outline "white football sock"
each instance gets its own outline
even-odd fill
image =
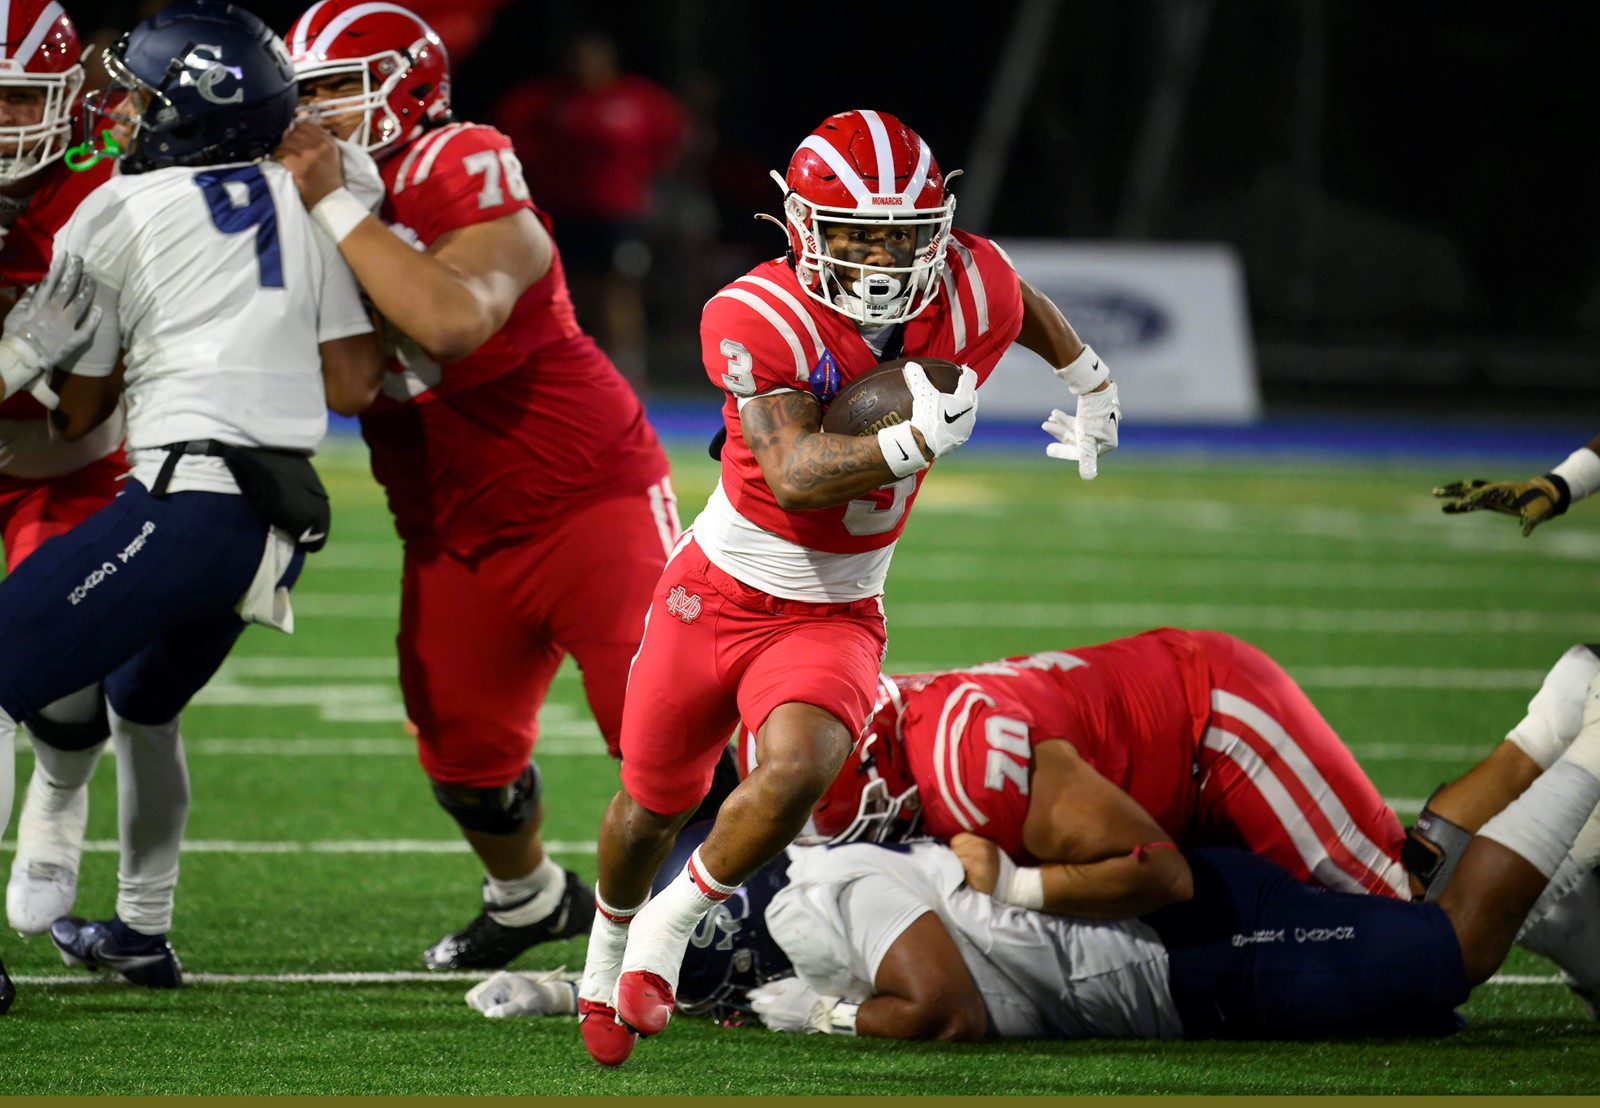
[[[676,878],[641,910],[632,927],[621,968],[622,972],[647,971],[660,975],[675,992],[688,940],[702,918],[716,905],[726,900],[739,886],[722,884],[708,873],[701,859],[701,850],[697,848]]]
[[[613,1005],[615,988],[628,938],[631,921],[644,905],[620,909],[606,904],[596,891],[596,911],[591,931],[584,971],[578,994],[580,999]]]
[[[1515,744],[1544,770],[1548,769],[1564,752],[1582,727],[1585,701],[1589,685],[1600,672],[1600,656],[1581,643],[1568,649],[1546,676],[1540,689],[1529,703],[1527,715],[1505,738]]]
[[[190,789],[178,718],[160,725],[145,725],[126,720],[112,710],[109,715],[118,771],[121,858],[116,913],[130,928],[150,936],[170,931],[179,864],[179,852],[190,802]]]
[[[15,781],[15,743],[16,723],[4,709],[0,707],[0,836],[8,829],[13,804]]]
[[[531,873],[521,878],[505,881],[486,875],[484,889],[485,907],[491,919],[506,926],[524,926],[544,920],[558,909],[566,887],[566,872],[546,856]]]

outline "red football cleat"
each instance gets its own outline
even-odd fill
[[[623,973],[619,979],[616,991],[618,1017],[624,1025],[644,1036],[654,1035],[665,1029],[673,1009],[674,997],[672,988],[661,976],[649,971],[637,970]]]
[[[627,1060],[638,1037],[617,1023],[615,1009],[599,1001],[580,999],[578,1003],[581,1036],[586,1050],[593,1060],[605,1066],[617,1067]]]

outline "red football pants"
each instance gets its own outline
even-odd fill
[[[0,475],[0,536],[3,540],[7,569],[13,568],[46,541],[66,532],[114,500],[121,486],[120,478],[129,471],[124,451],[120,448],[111,454],[72,473],[45,480],[27,480]]]
[[[1404,829],[1344,744],[1292,679],[1265,652],[1231,637],[1213,632],[1196,632],[1210,662],[1213,683],[1212,712],[1199,756],[1201,775],[1197,817],[1208,842],[1233,842],[1269,859],[1296,875],[1335,890],[1409,898],[1409,882],[1399,859]]]
[[[887,636],[879,598],[829,605],[783,600],[745,585],[710,564],[689,534],[675,552],[657,586],[642,641],[630,675],[622,729],[622,784],[632,798],[650,811],[669,814],[694,808],[709,790],[717,760],[741,718],[758,731],[775,708],[789,702],[806,703],[828,711],[859,737],[871,713]]]
[[[653,590],[679,528],[671,498],[643,494],[603,499],[556,519],[537,536],[465,560],[428,543],[407,543],[398,644],[401,685],[408,715],[418,730],[420,760],[429,777],[441,783],[500,788],[524,771],[537,738],[537,714],[562,659],[570,652],[581,671],[587,699],[610,754],[617,755],[629,663],[638,646]]]

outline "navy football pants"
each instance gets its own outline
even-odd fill
[[[18,721],[64,695],[103,679],[110,705],[121,717],[150,726],[171,721],[216,672],[246,625],[235,611],[263,556],[267,530],[241,495],[178,491],[158,500],[131,478],[117,499],[68,533],[49,540],[0,584],[0,707]],[[281,584],[291,587],[303,564],[303,554],[297,554]]]
[[[1169,950],[1172,992],[1188,1037],[1295,1038],[1448,1034],[1459,1026],[1453,1010],[1469,996],[1459,944],[1446,914],[1435,904],[1417,904],[1384,897],[1335,892],[1301,883],[1277,865],[1245,851],[1229,848],[1205,848],[1186,852],[1196,881],[1194,899],[1145,917]]]

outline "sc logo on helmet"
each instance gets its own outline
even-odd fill
[[[242,70],[238,67],[224,65],[220,57],[222,49],[220,45],[195,44],[183,60],[184,70],[180,76],[180,85],[193,85],[202,98],[214,104],[224,105],[242,102],[244,96],[243,87],[236,87],[230,95],[222,96],[216,88],[218,83],[230,77],[237,81],[242,81]],[[210,51],[210,57],[203,55],[201,51]]]

